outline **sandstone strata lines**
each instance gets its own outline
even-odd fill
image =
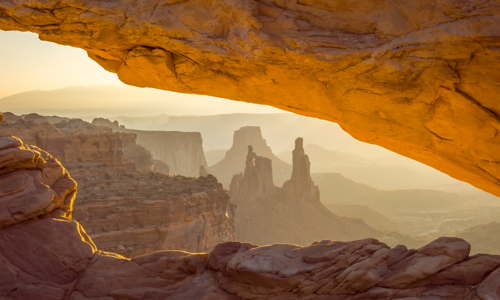
[[[10,300],[35,299],[68,300],[164,299],[168,300],[191,299],[224,299],[229,300],[248,299],[345,300],[376,299],[387,300],[392,299],[487,300],[500,298],[500,257],[492,255],[469,256],[470,245],[460,238],[440,238],[417,250],[399,246],[392,248],[374,239],[347,242],[321,241],[306,247],[282,244],[261,247],[247,243],[231,242],[219,244],[209,253],[196,254],[180,251],[162,251],[129,259],[113,253],[98,251],[81,226],[70,218],[75,185],[63,167],[44,152],[23,145],[18,138],[0,136],[0,176],[22,183],[22,174],[27,173],[47,189],[48,193],[40,193],[28,186],[17,185],[24,198],[0,194],[0,204],[8,203],[8,208],[1,206],[0,215],[5,216],[14,206],[26,208],[16,211],[15,218],[2,219],[0,234],[0,297]],[[25,203],[30,196],[32,201]]]
[[[200,0],[184,1],[82,1],[0,0],[0,30],[36,31],[41,39],[84,49],[92,59],[130,85],[206,95],[270,105],[301,114],[337,122],[348,132],[359,140],[379,145],[424,163],[494,194],[500,195],[499,137],[500,123],[499,86],[497,80],[500,71],[500,4],[496,1],[475,0],[471,1],[448,0],[436,1],[389,0],[335,1],[313,0],[287,1],[219,0],[208,3]]]

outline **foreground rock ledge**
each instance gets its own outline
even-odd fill
[[[16,137],[0,137],[0,217],[0,295],[0,299],[19,300],[33,299],[50,300],[169,300],[272,299],[276,300],[313,299],[384,299],[481,300],[500,299],[500,256],[478,254],[470,257],[470,245],[460,238],[440,238],[417,250],[399,246],[391,248],[373,238],[350,242],[320,241],[308,247],[282,244],[261,247],[247,243],[231,242],[219,244],[209,253],[191,253],[179,251],[162,251],[129,259],[116,254],[99,251],[80,225],[70,219],[76,184],[58,161],[38,148],[25,146]]]
[[[188,1],[118,0],[102,1],[80,0],[0,0],[0,30],[15,30],[37,32],[41,39],[84,49],[92,59],[130,85],[221,97],[230,99],[270,105],[290,111],[339,123],[342,128],[361,141],[376,144],[429,165],[458,179],[500,196],[500,150],[499,146],[500,86],[500,3],[496,1],[471,0],[411,1],[332,0],[264,1],[244,0]]]

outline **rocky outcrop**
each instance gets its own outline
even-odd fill
[[[191,1],[158,3],[154,1],[136,2],[129,5],[117,0],[110,2],[13,1],[0,0],[0,29],[37,32],[43,40],[85,49],[90,57],[108,71],[116,73],[123,82],[131,85],[207,95],[269,105],[305,115],[335,122],[357,139],[381,146],[429,165],[456,178],[500,196],[499,135],[500,104],[496,100],[500,92],[496,79],[499,75],[500,51],[500,4],[495,1],[475,0],[471,1],[447,0],[433,2],[411,1],[325,1],[321,0],[277,1],[222,0],[206,5],[193,5]]]
[[[14,114],[9,112],[4,112],[6,113],[3,113],[4,120],[7,122],[13,123],[18,121],[22,121],[23,119],[23,118]],[[1,123],[1,119],[0,121]]]
[[[55,216],[71,217],[71,208],[76,192],[76,182],[70,177],[68,173],[53,156],[34,146],[25,146],[20,139],[12,136],[2,136],[0,140],[0,228],[2,228],[21,223],[27,220],[51,213]]]
[[[178,132],[156,131],[146,131],[122,129],[120,131],[137,134],[137,143],[150,151],[154,158],[162,161],[167,164],[172,175],[181,175],[185,176],[198,177],[200,166],[207,166],[204,155],[201,134],[197,132]]]
[[[133,161],[137,170],[143,172],[150,172],[155,171],[154,162],[152,154],[147,150],[141,146],[136,143],[137,137],[135,134],[127,133],[116,134],[121,138],[123,150],[125,157]],[[163,167],[159,166],[160,170]],[[166,168],[168,169],[168,165]]]
[[[281,188],[274,185],[272,163],[271,159],[256,155],[252,146],[248,146],[248,151],[244,173],[234,175],[230,185],[230,199],[239,207],[234,219],[236,228],[235,236],[236,240],[264,245],[276,243],[287,243],[299,245],[308,245],[319,240],[333,239],[345,241],[370,237],[377,237],[388,243],[396,245],[403,242],[407,244],[418,245],[417,241],[393,232],[375,230],[358,219],[342,218],[332,213],[320,202],[318,189],[311,180],[307,158],[302,147],[302,139],[298,138],[296,142],[292,179]],[[294,185],[293,189],[289,185]]]
[[[209,174],[206,169],[205,166],[200,166],[199,172],[199,176],[202,177],[208,176]]]
[[[259,156],[265,157],[270,159],[272,163],[272,168],[274,172],[273,179],[276,183],[280,185],[289,178],[292,170],[292,167],[275,156],[271,149],[267,144],[266,140],[262,136],[260,127],[256,126],[245,126],[234,132],[233,143],[231,148],[226,153],[224,159],[209,168],[212,173],[224,181],[231,182],[232,178],[234,174],[242,173],[246,168],[245,162],[247,155],[247,151],[248,145],[252,145],[254,152]]]
[[[202,136],[199,132],[158,131],[149,131],[128,129],[119,125],[118,121],[113,122],[102,118],[95,118],[92,123],[97,126],[108,126],[108,128],[112,128],[114,132],[127,133],[131,133],[137,136],[137,143],[149,151],[150,151],[154,158],[167,164],[169,169],[170,174],[197,177],[199,176],[199,170],[200,166],[207,168],[207,164],[204,156]]]
[[[21,184],[16,191],[23,191],[26,197],[12,197],[4,192],[0,193],[0,203],[9,203],[9,208],[1,207],[1,215],[15,211],[15,219],[9,217],[0,230],[0,297],[10,300],[41,299],[57,300],[160,299],[223,299],[230,300],[263,298],[272,300],[289,299],[337,299],[348,300],[371,299],[433,299],[452,300],[459,299],[484,300],[500,298],[500,257],[491,255],[469,256],[470,245],[460,238],[440,238],[417,250],[399,246],[392,248],[372,238],[350,242],[321,241],[306,247],[282,244],[261,247],[247,243],[233,242],[219,244],[209,253],[191,253],[180,251],[161,251],[129,259],[113,253],[99,251],[80,225],[71,219],[71,197],[74,193],[74,182],[57,160],[51,160],[48,154],[24,147],[19,140],[12,137],[2,137],[0,143],[0,176],[13,179],[10,188],[25,181],[22,175],[28,170],[36,180],[53,179],[38,185],[49,192],[42,193]],[[59,170],[59,175],[49,172],[50,176],[43,178],[47,161]],[[38,200],[23,203],[28,198]],[[64,200],[56,195],[66,195]],[[23,211],[13,207],[25,207]],[[66,183],[60,186],[60,179]]]
[[[91,124],[95,126],[99,126],[111,128],[111,129],[116,130],[120,129],[120,125],[118,121],[116,121],[116,120],[112,122],[108,119],[104,118],[94,118]]]
[[[168,165],[163,162],[159,160],[154,159],[154,164],[153,166],[156,172],[158,172],[162,174],[168,175],[170,174],[170,170],[168,166]]]
[[[0,123],[0,135],[14,135],[31,144],[39,147],[51,153],[68,168],[104,166],[125,168],[131,170],[135,169],[145,172],[153,171],[153,161],[151,153],[142,147],[136,144],[136,135],[127,133],[114,134],[109,127],[97,127],[80,119],[62,120],[54,125],[45,117],[35,114],[28,114],[25,119],[19,119],[14,123],[4,122]]]
[[[75,201],[74,218],[84,226],[87,232],[99,249],[115,252],[127,257],[132,257],[162,250],[180,250],[192,252],[207,252],[213,249],[218,243],[234,241],[234,224],[233,219],[235,206],[231,203],[228,195],[213,176],[195,179],[180,177],[171,177],[158,174],[144,173],[115,174],[103,168],[90,172],[86,170],[76,170],[72,172],[79,185],[79,191]]]
[[[318,186],[315,185],[311,178],[310,167],[310,162],[308,157],[304,151],[302,138],[297,138],[295,142],[295,147],[292,153],[293,159],[293,169],[291,179],[283,184],[283,191],[286,198],[301,201],[305,201],[320,202],[320,194]]]

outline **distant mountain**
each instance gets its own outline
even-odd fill
[[[487,224],[475,226],[467,230],[453,234],[453,236],[465,239],[472,245],[471,254],[476,254],[478,253],[500,255],[500,223],[496,222],[492,222]]]
[[[470,201],[470,197],[436,190],[411,189],[395,190],[388,191],[384,190],[379,190],[365,184],[358,183],[337,173],[312,173],[311,177],[320,190],[321,200],[324,203],[343,203],[359,205],[366,205],[390,217],[391,214],[407,211],[418,212],[452,210]]]
[[[95,116],[104,117],[115,117],[121,115],[133,117],[155,116],[162,113],[170,115],[216,114],[238,112],[259,113],[282,112],[280,110],[266,106],[251,104],[213,97],[183,94],[153,89],[128,86],[97,85],[89,86],[75,86],[54,90],[47,91],[37,90],[25,92],[5,97],[0,99],[0,106],[3,111],[11,111],[17,114],[38,113],[44,115],[55,115],[78,118]],[[156,125],[149,117],[149,121],[141,125]]]

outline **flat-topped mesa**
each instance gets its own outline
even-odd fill
[[[311,178],[310,171],[310,162],[308,157],[305,153],[303,146],[303,138],[297,138],[295,142],[295,147],[292,153],[293,157],[293,169],[291,179],[283,184],[283,190],[286,198],[298,201],[320,202],[320,194],[318,186],[315,185]]]
[[[102,118],[95,118],[92,123],[97,126],[102,126],[110,128],[116,133],[131,133],[137,136],[137,144],[148,150],[152,155],[155,160],[159,160],[167,164],[171,175],[180,175],[194,177],[198,177],[200,165],[208,169],[203,149],[203,142],[201,134],[197,132],[163,131],[152,131],[129,129],[122,125],[119,125],[117,121],[111,122],[110,120]]]
[[[247,126],[239,129],[234,132],[232,147],[227,151],[223,160],[212,166],[210,166],[210,171],[223,180],[227,181],[231,181],[234,174],[244,172],[246,166],[249,166],[244,164],[246,156],[248,164],[247,148],[250,144],[252,147],[252,151],[256,153],[256,155],[270,159],[272,164],[273,174],[273,181],[280,185],[290,177],[291,170],[291,166],[276,157],[262,135],[260,127],[256,126]]]

